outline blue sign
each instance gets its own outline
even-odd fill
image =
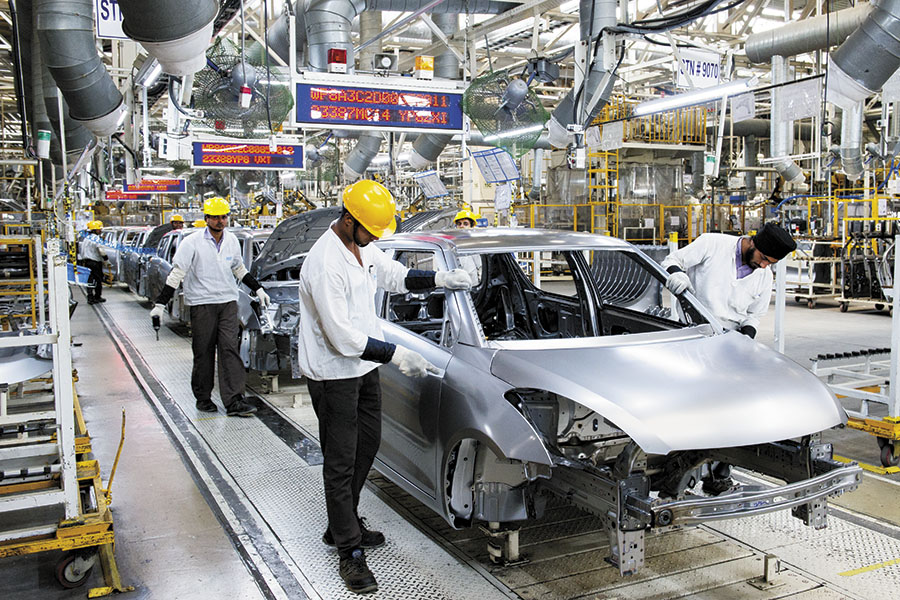
[[[297,83],[296,88],[296,120],[298,124],[314,126],[368,126],[397,129],[424,129],[454,131],[462,131],[463,123],[461,105],[462,94],[442,91],[398,90],[379,88],[353,87],[338,85]]]
[[[278,145],[273,152],[268,144],[241,142],[193,142],[193,166],[224,169],[303,169],[303,145]]]

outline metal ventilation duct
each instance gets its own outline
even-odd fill
[[[43,62],[69,105],[69,115],[89,129],[97,136],[108,136],[115,132],[126,111],[122,95],[115,85],[97,53],[94,36],[93,3],[89,0],[36,0],[35,17],[36,30],[40,39]]]
[[[553,112],[547,126],[550,144],[557,147],[564,147],[568,145],[569,136],[567,126],[576,122],[583,124],[590,122],[605,105],[612,91],[615,81],[614,77],[603,68],[602,49],[583,86],[579,101],[585,108],[591,102],[591,98],[599,91],[600,99],[588,114],[576,115],[575,98],[575,89],[570,90]],[[581,40],[584,41],[596,37],[604,28],[616,26],[616,18],[617,0],[580,0],[579,8]],[[589,19],[592,14],[593,20]]]
[[[420,169],[435,161],[452,138],[452,134],[441,134],[429,133],[419,136],[415,141],[408,161],[411,168]],[[446,79],[459,79],[459,61],[453,52],[447,51],[435,58],[435,76]],[[442,13],[431,16],[435,24],[445,35],[450,36],[459,31],[459,18],[458,14]],[[434,35],[431,42],[436,43],[440,40]]]
[[[504,2],[496,0],[445,0],[429,10],[429,14],[451,13],[456,14],[499,14],[520,6],[519,2]],[[427,4],[428,0],[366,0],[365,5],[368,10],[407,12],[414,12]]]
[[[269,49],[272,54],[277,56],[287,64],[289,64],[289,58],[288,54],[290,48],[288,14],[286,6],[281,15],[269,29],[268,34]],[[306,10],[306,0],[296,0],[293,5],[293,9],[295,21],[295,31],[296,63],[298,71],[305,65],[305,51],[307,39],[305,16]]]
[[[190,75],[204,68],[206,64],[205,52],[213,35],[214,21],[219,11],[218,0],[155,0],[151,2],[144,0],[118,0],[124,20],[123,25],[124,33],[139,43],[160,62],[163,72],[178,76]]]
[[[347,63],[351,68],[354,63],[354,51],[351,39],[352,22],[366,7],[365,0],[310,0],[305,16],[308,51],[308,65],[310,69],[323,72],[327,70],[327,55],[329,48],[345,49],[347,53]]]
[[[864,3],[855,7],[791,23],[779,28],[760,33],[749,35],[745,43],[745,51],[749,60],[754,63],[764,63],[769,61],[775,56],[791,56],[824,49],[841,43],[861,25],[872,9],[872,4]]]
[[[770,155],[774,159],[773,166],[782,178],[789,183],[802,183],[805,179],[805,175],[796,163],[789,156],[793,148],[794,130],[792,121],[784,121],[782,117],[783,111],[783,103],[781,99],[785,91],[785,87],[777,87],[772,90],[771,126],[770,141]],[[787,59],[782,56],[774,56],[772,60],[772,84],[782,84],[788,81]]]
[[[381,133],[369,133],[361,134],[356,144],[348,154],[343,166],[343,171],[345,178],[354,181],[363,177],[368,167],[379,151],[382,141],[382,137]]]

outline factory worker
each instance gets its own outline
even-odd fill
[[[375,311],[375,294],[377,287],[395,293],[437,288],[450,290],[469,289],[471,282],[465,270],[439,271],[412,270],[391,259],[371,242],[390,235],[396,230],[394,199],[388,189],[374,181],[362,180],[344,189],[342,213],[313,245],[302,264],[299,280],[299,335],[296,367],[305,377],[319,425],[320,442],[324,458],[323,475],[328,525],[322,539],[325,544],[337,547],[340,557],[339,573],[348,588],[358,594],[378,590],[377,582],[367,565],[363,549],[381,546],[386,541],[382,533],[368,529],[358,513],[359,496],[381,441],[381,391],[378,366],[391,362],[406,376],[421,377],[438,370],[417,352],[384,341],[380,323]]]
[[[100,237],[104,224],[98,220],[91,220],[87,226],[87,236],[79,242],[79,253],[82,264],[90,270],[90,274],[86,291],[88,304],[93,304],[106,302],[106,298],[102,298],[103,262],[109,260],[103,241]]]
[[[184,228],[184,218],[179,214],[173,214],[170,219],[170,223],[173,230],[179,230]]]
[[[773,223],[767,223],[753,236],[736,237],[718,233],[703,234],[691,244],[670,254],[661,264],[669,274],[665,286],[676,295],[689,289],[728,328],[754,338],[761,318],[767,312],[771,296],[773,276],[769,267],[796,249],[796,243],[787,231]]]
[[[482,264],[482,260],[480,256],[464,255],[459,257],[460,266],[468,272],[474,286],[477,286],[481,279]],[[462,209],[454,216],[454,224],[457,229],[470,229],[476,226],[478,216],[470,210],[466,209]]]

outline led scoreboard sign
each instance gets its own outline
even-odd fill
[[[460,131],[463,126],[461,104],[462,94],[438,90],[410,90],[360,87],[317,83],[296,83],[296,123],[305,125],[368,126],[382,128]]]
[[[268,144],[237,142],[193,142],[193,167],[213,167],[221,169],[303,169],[303,146],[286,144],[277,145],[273,151]]]

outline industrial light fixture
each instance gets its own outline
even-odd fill
[[[637,105],[633,111],[634,116],[641,116],[662,111],[700,104],[715,100],[723,99],[729,96],[745,92],[755,83],[755,79],[743,79],[724,83],[716,86],[694,90],[684,93],[647,101]]]
[[[152,87],[158,80],[162,73],[162,69],[161,65],[156,58],[148,57],[141,66],[135,76],[135,81],[137,85],[147,87]]]
[[[540,131],[544,128],[544,124],[536,124],[531,126],[510,130],[484,136],[482,141],[487,142],[495,141],[500,139],[504,139],[535,132]]]

